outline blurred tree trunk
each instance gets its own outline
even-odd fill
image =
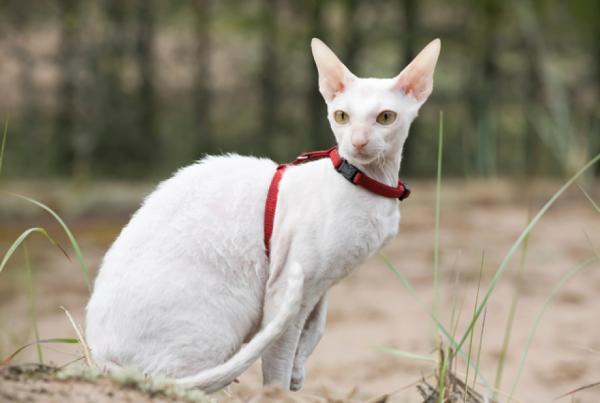
[[[15,84],[22,102],[22,107],[18,112],[16,122],[9,122],[9,134],[18,134],[13,137],[13,143],[18,142],[17,147],[25,151],[18,167],[21,173],[29,173],[28,169],[35,163],[39,166],[44,154],[43,139],[40,135],[38,122],[39,108],[34,76],[35,58],[28,46],[26,35],[19,34],[11,45],[9,54],[18,62],[18,70]],[[31,15],[26,8],[19,8],[14,6],[10,11],[14,19],[14,25],[19,33],[25,32],[30,27]],[[3,115],[4,120],[10,118]],[[14,128],[17,133],[12,133]]]
[[[215,152],[212,136],[212,125],[211,121],[212,111],[211,105],[213,99],[211,85],[211,45],[210,24],[212,16],[212,0],[194,0],[193,4],[196,47],[196,56],[194,82],[193,86],[194,90],[194,105],[193,112],[196,120],[197,132],[196,154]]]
[[[533,122],[536,107],[544,105],[544,95],[543,73],[542,60],[539,47],[532,38],[532,35],[525,35],[523,39],[525,44],[524,53],[527,59],[527,63],[526,92],[527,96],[525,109],[529,111],[526,121],[525,145],[524,150],[525,171],[527,176],[534,176],[543,172],[544,168],[542,163],[545,146],[537,132],[538,128],[536,128]]]
[[[306,101],[309,121],[310,141],[312,149],[321,149],[333,144],[332,135],[327,135],[327,114],[325,104],[318,89],[318,73],[311,55],[308,59],[310,75],[309,88],[306,94]],[[305,0],[307,15],[307,21],[308,43],[312,37],[316,37],[324,40],[323,35],[324,34],[322,16],[323,0]]]
[[[154,86],[155,66],[154,54],[155,22],[155,2],[152,0],[139,0],[137,7],[137,24],[138,26],[135,51],[134,55],[139,73],[138,102],[139,113],[138,114],[138,121],[136,129],[140,132],[139,151],[145,165],[150,164],[156,159],[159,140],[156,126],[157,122],[156,94]]]
[[[490,6],[487,10],[487,24],[488,30],[486,34],[486,44],[483,50],[483,65],[480,95],[478,105],[479,127],[480,135],[479,152],[481,173],[486,176],[495,174],[496,170],[496,155],[498,147],[496,136],[495,114],[495,88],[498,72],[495,58],[497,53],[496,48],[495,30],[497,26],[496,22],[497,18],[497,12],[491,11],[497,7]]]
[[[595,104],[591,104],[591,110],[585,112],[591,122],[589,129],[589,158],[593,158],[600,153],[600,109],[597,104],[600,104],[600,43],[598,39],[600,36],[600,25],[598,22],[600,19],[600,2],[596,1],[592,2],[584,0],[573,0],[567,3],[569,7],[568,11],[574,18],[567,23],[571,26],[577,27],[577,35],[586,42],[587,46],[586,50],[592,57],[594,68],[596,92]],[[594,168],[595,177],[600,177],[600,164],[596,164]]]
[[[475,13],[474,17],[475,31],[472,38],[476,41],[474,48],[476,53],[473,58],[476,64],[473,70],[478,73],[476,79],[471,81],[469,101],[475,131],[478,135],[478,143],[474,153],[476,167],[480,175],[487,176],[495,174],[496,166],[497,148],[494,100],[498,71],[496,64],[497,47],[496,33],[503,11],[503,3],[499,0],[486,0],[474,4]]]
[[[419,4],[417,0],[400,0],[399,9],[402,11],[401,22],[400,26],[404,28],[400,33],[400,39],[399,43],[401,44],[403,57],[398,72],[402,71],[412,60],[416,56],[417,50],[416,40],[417,40],[419,21]],[[420,125],[418,119],[413,122],[408,138],[404,146],[402,165],[402,171],[404,175],[414,175],[418,174],[418,157],[415,146],[419,141]]]
[[[137,126],[136,111],[134,102],[138,99],[129,97],[124,80],[124,73],[127,66],[127,58],[131,49],[131,37],[127,35],[129,18],[130,2],[119,0],[103,0],[103,12],[106,23],[102,38],[103,42],[99,48],[99,53],[96,57],[97,75],[94,91],[98,96],[98,103],[95,119],[97,123],[93,126],[96,130],[92,152],[94,169],[99,174],[132,176],[140,174],[142,170],[137,165],[140,159],[140,132]]]
[[[257,142],[260,146],[260,152],[270,154],[272,150],[273,140],[278,124],[279,109],[278,104],[277,84],[278,72],[276,47],[278,34],[277,21],[278,0],[262,0],[262,57],[259,80],[260,84],[260,126],[257,138]]]
[[[521,23],[521,40],[523,44],[523,52],[527,65],[525,87],[525,103],[527,130],[524,141],[525,145],[524,150],[525,171],[528,176],[532,176],[550,173],[569,172],[571,146],[570,142],[572,123],[566,123],[564,112],[556,106],[559,102],[564,101],[570,103],[566,94],[557,91],[545,69],[544,62],[544,35],[542,27],[538,22],[539,4],[528,5],[526,4],[518,10]],[[538,124],[547,121],[551,121],[553,126],[560,132],[558,136],[567,139],[563,145],[559,145],[543,141]],[[571,112],[567,111],[567,115],[571,115]],[[577,110],[575,106],[572,110]]]
[[[352,71],[356,71],[358,69],[357,62],[358,53],[360,49],[362,41],[362,37],[360,27],[358,10],[360,2],[359,0],[344,0],[344,6],[345,34],[344,48],[341,57],[342,62]]]
[[[59,74],[59,83],[57,89],[57,111],[54,126],[53,146],[54,164],[58,174],[71,175],[75,174],[76,137],[75,128],[77,110],[76,99],[76,79],[77,71],[75,61],[77,55],[80,30],[80,5],[78,0],[60,0],[59,4],[60,16],[60,35],[57,59]]]

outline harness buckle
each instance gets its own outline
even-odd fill
[[[411,189],[409,188],[407,183],[402,183],[403,187],[403,191],[401,195],[399,196],[399,200],[402,201],[409,197],[409,196],[411,193]]]
[[[345,159],[342,159],[342,163],[336,168],[336,171],[340,173],[343,177],[353,184],[355,184],[354,179],[356,176],[360,171],[358,168],[351,164]]]

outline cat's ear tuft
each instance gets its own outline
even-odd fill
[[[343,92],[354,76],[338,58],[330,48],[325,45],[322,41],[317,38],[313,38],[311,42],[312,53],[317,67],[319,78],[319,90],[326,101],[329,102],[335,98],[336,94]]]
[[[394,89],[401,90],[406,94],[412,94],[419,103],[425,102],[431,93],[433,88],[433,78],[434,72],[441,48],[441,40],[435,39],[426,46],[413,60],[395,79]]]

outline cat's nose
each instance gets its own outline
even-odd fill
[[[360,151],[368,144],[368,140],[366,136],[362,135],[353,135],[351,141],[353,147]]]

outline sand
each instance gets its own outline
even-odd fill
[[[435,188],[431,182],[413,182],[413,196],[402,204],[401,233],[382,251],[415,287],[415,298],[377,254],[331,290],[327,331],[308,363],[305,390],[285,396],[279,391],[261,391],[259,363],[242,376],[239,383],[214,396],[221,401],[365,401],[388,393],[392,402],[422,402],[413,383],[433,373],[435,364],[398,357],[377,349],[383,346],[434,358],[441,339],[429,316],[433,300],[433,264]],[[457,334],[459,339],[473,310],[483,252],[485,256],[482,283],[483,294],[502,260],[527,223],[560,184],[555,183],[519,184],[493,181],[481,182],[448,182],[444,184],[440,239],[440,294],[438,310],[441,321],[448,329],[453,305],[462,307]],[[524,402],[546,402],[580,386],[600,381],[600,322],[598,317],[600,297],[600,264],[595,263],[583,270],[570,280],[549,305],[532,343],[515,397]],[[521,282],[521,290],[500,389],[504,394],[510,391],[533,322],[543,303],[564,274],[593,255],[592,244],[600,250],[600,215],[575,187],[551,208],[531,234]],[[74,337],[73,331],[59,306],[65,306],[82,324],[87,294],[75,261],[69,262],[39,236],[27,243],[32,256],[39,307],[41,337]],[[64,213],[80,241],[89,266],[95,273],[102,255],[142,196],[144,186],[126,196],[107,196],[97,203],[88,198],[68,200],[55,188],[14,183],[13,188],[41,198]],[[22,253],[18,253],[0,281],[0,352],[4,356],[32,339],[27,294],[21,269]],[[520,256],[517,252],[489,301],[481,351],[482,376],[493,385],[512,298],[515,292]],[[30,210],[24,217],[19,206],[12,202],[0,205],[0,245],[3,252],[21,231],[31,226],[45,226],[66,246],[67,242],[51,219]],[[44,347],[45,359],[60,366],[80,355],[77,346],[54,345]],[[600,386],[576,394],[576,402],[600,402]],[[109,194],[105,189],[113,188],[116,195],[126,192],[127,186],[104,188],[100,186],[87,194]],[[35,349],[29,349],[16,359],[16,363],[35,361]],[[65,214],[84,203],[76,217]],[[464,365],[458,360],[457,372],[464,377]],[[478,326],[473,351],[477,351],[480,330]],[[599,188],[596,184],[594,197],[600,201]],[[9,387],[0,381],[0,390]]]

